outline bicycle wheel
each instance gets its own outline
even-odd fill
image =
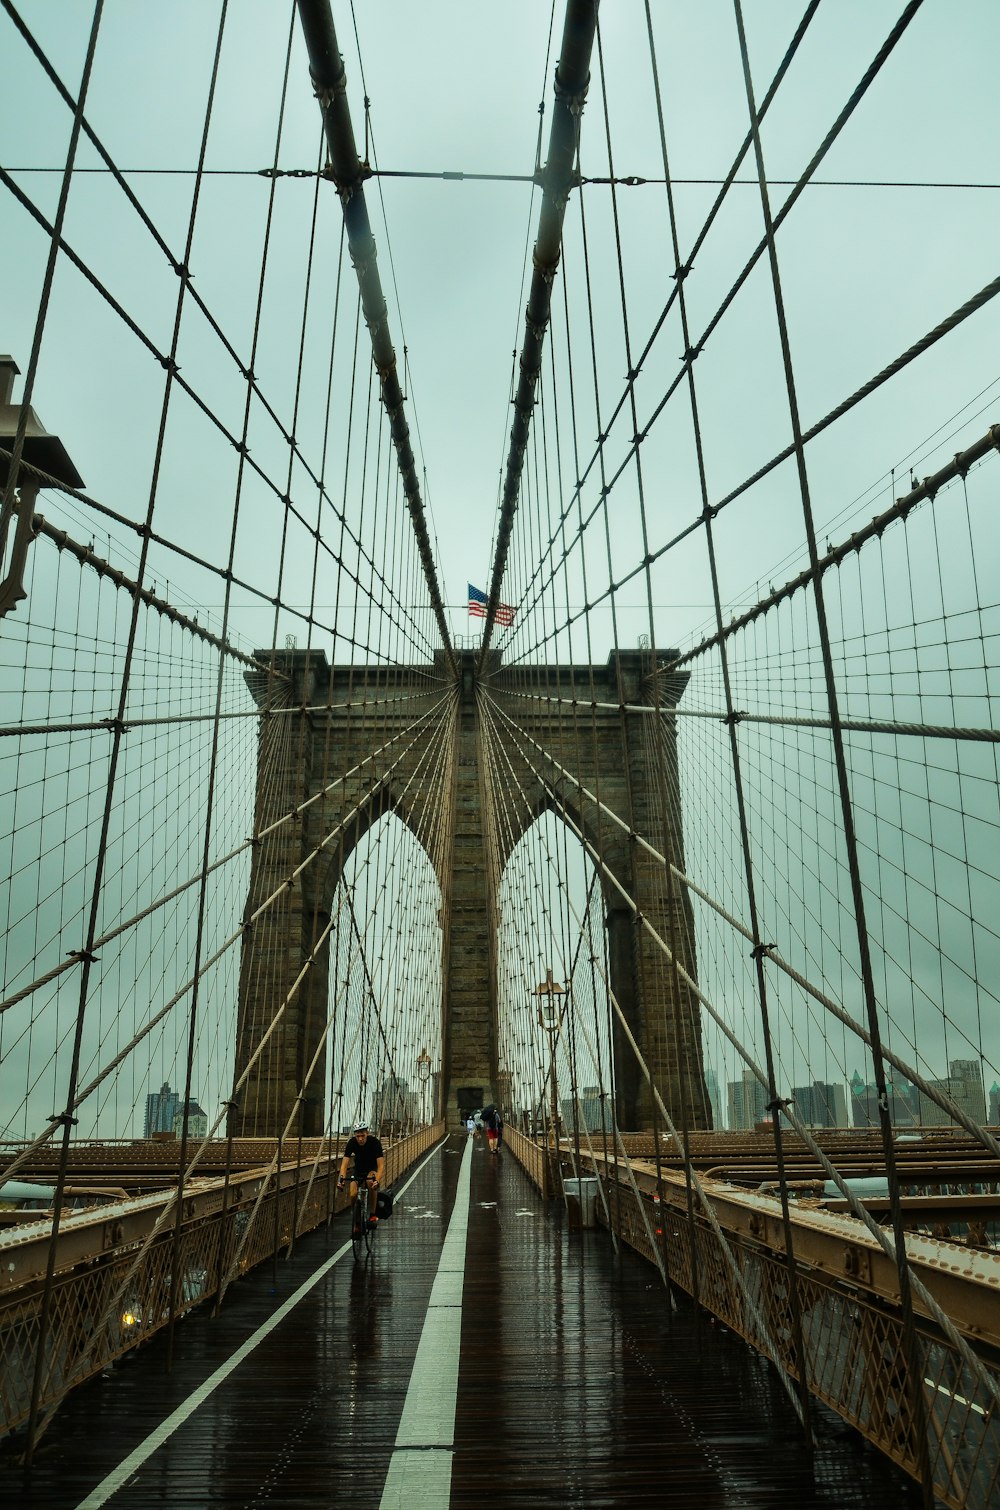
[[[364,1235],[367,1255],[373,1254],[378,1230],[378,1225],[373,1227],[369,1225],[365,1229]]]
[[[356,1200],[352,1209],[352,1239],[353,1255],[356,1262],[364,1258],[369,1250],[367,1225],[362,1216],[363,1205],[360,1199]]]

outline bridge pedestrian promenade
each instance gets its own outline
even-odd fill
[[[483,1142],[452,1135],[398,1184],[396,1211],[379,1232],[376,1253],[365,1264],[353,1261],[346,1215],[300,1241],[291,1257],[260,1268],[232,1289],[218,1318],[196,1311],[180,1327],[169,1374],[163,1335],[67,1401],[44,1439],[29,1474],[7,1468],[8,1503],[48,1509],[230,1506],[448,1507],[696,1505],[702,1510],[785,1505],[801,1510],[917,1504],[909,1484],[831,1416],[820,1417],[816,1456],[811,1463],[782,1388],[767,1365],[721,1328],[697,1320],[685,1300],[673,1313],[655,1270],[631,1253],[616,1254],[605,1231],[567,1232],[558,1203],[543,1203],[509,1153],[492,1159]]]

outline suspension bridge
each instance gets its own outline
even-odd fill
[[[0,849],[0,1472],[11,1502],[32,1506],[612,1504],[989,1507],[1000,1499],[1000,861],[998,532],[997,13],[987,0],[671,6],[641,0],[480,8],[240,1],[148,8],[0,0],[0,288]],[[379,1134],[396,1208],[364,1263],[353,1258],[340,1158],[358,1121]],[[474,1131],[490,1103],[505,1121],[498,1155]]]

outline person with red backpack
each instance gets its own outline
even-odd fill
[[[502,1139],[503,1122],[498,1108],[492,1104],[482,1110],[482,1121],[486,1130],[490,1153],[496,1155]]]

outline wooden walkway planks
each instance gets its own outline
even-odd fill
[[[786,1397],[768,1367],[720,1328],[696,1321],[688,1305],[672,1316],[656,1272],[630,1253],[616,1259],[605,1232],[565,1233],[556,1210],[542,1205],[509,1155],[493,1159],[479,1142],[473,1153],[451,1503],[453,1510],[559,1505],[602,1506],[663,1505],[713,1510],[780,1506],[803,1510],[853,1510],[918,1503],[905,1482],[832,1417],[824,1416],[814,1479]],[[219,1507],[378,1507],[452,1207],[465,1140],[455,1136],[423,1166],[382,1231],[373,1263],[356,1267],[349,1251],[111,1499],[113,1510]],[[165,1338],[70,1400],[51,1427],[30,1475],[2,1469],[0,1496],[13,1505],[59,1510],[79,1506],[91,1489],[343,1247],[348,1231],[340,1218],[329,1231],[305,1238],[292,1258],[235,1286],[219,1319],[194,1314],[178,1331],[173,1373],[164,1374]]]

